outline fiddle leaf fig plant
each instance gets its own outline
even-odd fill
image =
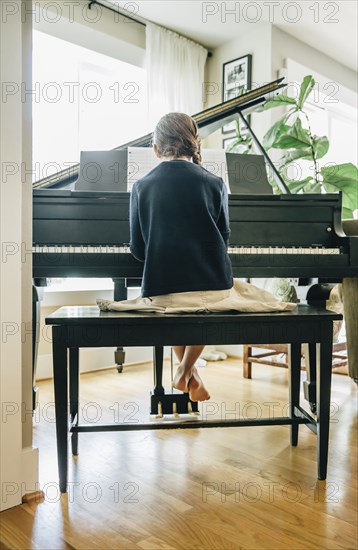
[[[278,171],[292,193],[309,193],[334,192],[341,191],[343,196],[343,205],[342,218],[352,218],[354,211],[358,209],[358,169],[353,163],[335,164],[324,166],[317,162],[326,155],[329,148],[329,141],[327,137],[313,134],[309,118],[304,109],[305,103],[309,97],[315,85],[315,79],[310,75],[304,77],[300,87],[297,99],[286,96],[277,96],[265,103],[259,111],[264,111],[278,107],[284,107],[289,108],[271,127],[266,133],[263,140],[263,145],[266,151],[273,149],[279,150],[281,154],[278,167]],[[290,179],[287,175],[287,168],[298,160],[308,161],[313,174],[301,180]]]

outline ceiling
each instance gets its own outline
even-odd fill
[[[270,22],[287,33],[306,43],[352,69],[357,70],[357,47],[358,5],[357,0],[344,0],[326,1],[302,0],[294,2],[282,1],[249,1],[207,2],[199,0],[142,0],[123,3],[127,10],[131,10],[135,16],[162,25],[198,42],[208,48],[214,48],[234,38],[250,29],[256,22]],[[107,0],[107,2],[122,6],[117,0]]]

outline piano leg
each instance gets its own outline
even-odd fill
[[[157,416],[157,418],[162,418],[164,414],[165,402],[164,404],[165,396],[165,390],[163,386],[162,380],[163,374],[163,362],[164,348],[159,346],[153,348],[153,364],[154,384],[154,388],[152,393],[151,391],[151,404],[150,413]]]
[[[164,348],[156,346],[153,349],[154,374],[154,392],[153,390],[154,395],[164,395],[165,391],[162,383],[163,369],[163,362]]]
[[[116,301],[127,300],[127,289],[124,278],[113,278],[114,286],[114,300]],[[117,368],[118,373],[123,373],[123,365],[125,362],[125,351],[123,347],[117,347],[117,348],[114,354],[115,361]]]

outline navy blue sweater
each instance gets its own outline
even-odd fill
[[[174,293],[204,290],[219,290],[231,288],[233,283],[231,263],[227,253],[227,244],[229,236],[228,201],[227,190],[222,179],[212,174],[202,167],[184,160],[164,161],[135,183],[132,189],[130,207],[131,252],[135,258],[145,262],[142,286],[142,297]]]

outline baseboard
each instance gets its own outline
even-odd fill
[[[45,496],[44,492],[40,490],[29,493],[26,493],[26,494],[22,496],[22,503],[24,504],[28,504],[34,502],[39,503],[37,502],[41,502],[44,500]]]
[[[218,345],[214,347],[216,350],[221,351],[227,354],[228,356],[233,357],[242,357],[243,355],[243,346],[241,345],[226,345],[228,346],[222,345]]]
[[[22,474],[21,493],[22,499],[25,494],[39,493],[39,452],[38,448],[32,447],[23,448],[21,458],[21,470]]]
[[[80,351],[80,372],[90,372],[104,370],[115,366],[114,357],[115,348],[82,348]],[[132,364],[152,361],[153,355],[153,351],[151,347],[143,347],[129,348],[125,348],[125,358],[126,364]],[[37,366],[36,381],[53,378],[53,371],[52,354],[43,354],[38,356]],[[169,357],[169,352],[170,348],[165,348],[164,356]]]

